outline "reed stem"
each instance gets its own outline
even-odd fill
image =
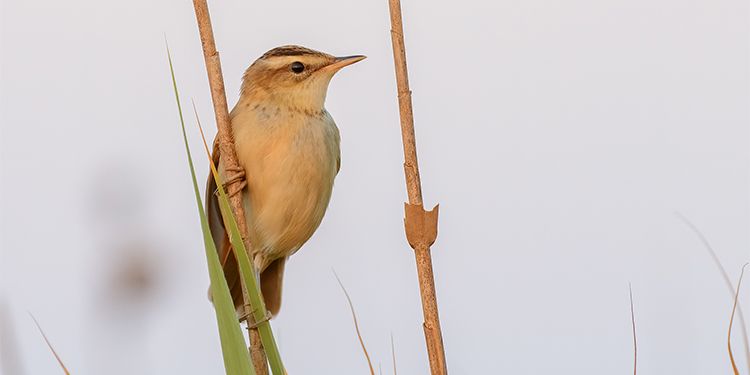
[[[405,205],[405,225],[408,242],[415,252],[424,319],[423,325],[431,372],[432,375],[447,375],[447,370],[436,296],[430,246],[434,243],[437,233],[438,206],[429,211],[424,211],[421,183],[417,156],[411,95],[411,91],[409,87],[400,0],[389,0],[391,23],[391,35],[398,93],[399,108],[404,154],[404,170],[409,203]]]
[[[236,154],[234,144],[219,54],[216,48],[207,1],[203,0],[193,0],[208,77],[217,127],[217,135],[221,157],[226,173],[226,181],[235,181],[231,184],[237,187],[227,186],[228,191],[232,191],[240,185],[242,180],[235,178],[240,168]],[[268,375],[267,361],[258,330],[252,323],[253,316],[248,299],[248,292],[244,280],[240,277],[244,300],[245,314],[248,318],[248,334],[252,361],[258,375]],[[247,239],[247,226],[242,203],[242,194],[231,194],[229,198],[231,208],[247,250],[252,248]]]

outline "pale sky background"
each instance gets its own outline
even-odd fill
[[[745,0],[549,0],[444,2],[404,0],[405,30],[426,204],[441,203],[439,236],[433,251],[448,367],[451,374],[630,374],[633,366],[627,282],[632,282],[638,326],[640,374],[722,374],[730,371],[725,342],[732,298],[698,238],[674,214],[681,211],[705,233],[734,281],[750,253],[750,4]],[[212,137],[215,131],[207,82],[192,5],[190,1],[5,0],[2,4],[2,107],[0,159],[0,314],[4,340],[4,375],[61,373],[26,312],[33,312],[74,374],[221,374],[223,370],[213,310],[206,298],[207,274],[200,233],[168,70],[163,36],[169,40],[185,108],[192,97]],[[364,54],[370,58],[337,74],[331,85],[326,105],[341,129],[343,161],[328,214],[318,232],[287,266],[283,312],[273,323],[290,374],[367,374],[344,296],[330,270],[335,269],[352,295],[371,356],[390,375],[390,334],[394,335],[399,374],[428,374],[414,261],[403,234],[402,219],[405,193],[387,1],[271,1],[233,0],[210,3],[230,104],[236,102],[242,71],[266,50],[282,44],[299,44],[339,55]],[[208,170],[192,115],[188,113],[189,134],[202,180]],[[142,270],[142,277],[117,277],[127,268]]]

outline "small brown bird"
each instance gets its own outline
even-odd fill
[[[366,58],[362,56],[336,57],[299,46],[282,46],[268,51],[251,65],[244,74],[240,97],[230,115],[237,156],[245,177],[245,185],[241,191],[251,247],[249,255],[259,275],[261,289],[268,311],[273,315],[279,314],[284,266],[288,257],[298,251],[320,225],[330,199],[335,178],[340,166],[339,131],[324,104],[329,83],[334,74],[342,68]],[[206,202],[211,231],[216,244],[235,306],[240,312],[243,302],[239,272],[219,209],[214,180],[209,174]],[[221,174],[225,175],[216,141],[212,158],[219,167]]]

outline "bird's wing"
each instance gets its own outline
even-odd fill
[[[232,249],[221,213],[219,203],[217,191],[217,186],[213,174],[209,171],[206,190],[205,194],[206,210],[209,226],[224,272],[235,306],[235,307],[242,306],[242,294],[241,285],[239,281],[239,272],[235,257],[232,253]],[[221,160],[217,137],[213,144],[212,161],[222,175],[222,167]]]
[[[340,133],[338,128],[334,123],[333,127],[334,131],[335,146],[336,154],[336,173],[337,175],[340,170],[341,164],[340,143]],[[330,121],[333,121],[332,117]]]

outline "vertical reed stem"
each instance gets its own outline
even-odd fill
[[[391,23],[391,33],[398,94],[400,119],[404,152],[404,169],[409,202],[405,208],[405,225],[407,238],[415,253],[424,319],[423,325],[430,366],[432,375],[446,375],[447,371],[435,289],[430,247],[435,241],[437,234],[437,206],[431,211],[424,210],[416,147],[411,96],[409,85],[404,42],[400,0],[389,0]]]
[[[200,35],[215,114],[218,133],[219,150],[221,154],[221,158],[227,173],[226,180],[238,185],[242,182],[234,178],[240,169],[235,150],[225,91],[224,83],[219,54],[216,48],[208,7],[206,0],[193,0]],[[266,355],[262,346],[257,327],[249,328],[249,335],[251,357],[255,368],[258,375],[267,375],[268,371]],[[229,198],[230,204],[244,242],[247,249],[252,249],[247,239],[247,228],[242,201],[242,194],[231,194]],[[248,326],[252,326],[252,312],[247,299],[248,292],[243,278],[240,277],[243,294],[245,310],[248,321]],[[233,191],[232,186],[227,186],[228,191]]]

